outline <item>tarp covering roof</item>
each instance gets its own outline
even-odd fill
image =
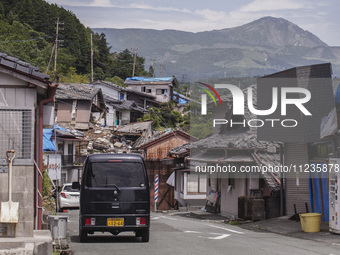
[[[173,79],[173,77],[165,77],[159,78],[153,77],[155,78],[145,77],[138,77],[134,76],[136,77],[126,78],[126,81],[133,81],[150,82],[171,82]]]
[[[67,130],[56,125],[54,125],[54,129],[43,129],[43,150],[44,152],[49,151],[54,151],[56,150],[55,146],[51,140],[51,138],[53,134],[53,130],[56,129],[66,132],[68,132]]]
[[[173,91],[174,97],[173,95],[173,99],[174,99],[176,103],[181,104],[187,104],[188,102],[189,101],[183,98],[184,96],[180,94],[175,91]],[[175,94],[176,95],[180,96],[178,98],[178,100],[175,100],[176,98]]]

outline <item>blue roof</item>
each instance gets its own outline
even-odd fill
[[[173,77],[164,77],[160,78],[146,77],[135,77],[137,76],[130,78],[126,78],[126,81],[134,81],[151,82],[161,82],[172,81]]]
[[[56,129],[57,129],[68,132],[67,131],[67,130],[56,125],[54,125],[54,129],[49,129],[43,129],[43,150],[44,152],[49,151],[54,151],[56,150],[55,146],[51,140],[52,134],[53,134],[53,130]]]
[[[180,97],[179,96],[178,101],[176,101],[176,103],[181,104],[186,104],[188,101]],[[178,93],[175,91],[173,91],[173,93],[174,95],[178,95],[184,97],[183,95]],[[177,96],[173,96],[173,100],[176,100],[176,97]]]

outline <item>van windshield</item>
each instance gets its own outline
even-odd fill
[[[94,163],[89,163],[86,176],[86,183],[85,181],[87,187],[113,188],[115,187],[119,189],[121,187],[145,187],[146,183],[144,172],[144,166],[140,163],[129,163],[125,162],[123,163],[102,162]]]

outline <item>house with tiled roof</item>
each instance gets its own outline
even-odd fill
[[[172,161],[168,161],[166,165],[164,164],[164,159],[172,148],[180,146],[187,143],[191,140],[195,140],[196,139],[189,134],[179,129],[174,130],[170,128],[161,132],[157,132],[153,134],[146,133],[138,138],[132,147],[136,152],[141,153],[145,161],[148,174],[151,185],[150,196],[152,199],[154,192],[154,181],[155,175],[159,175],[159,195],[160,199],[157,203],[157,208],[160,210],[167,210],[177,208],[177,203],[174,197],[174,190],[172,183],[167,181],[173,177],[171,177],[174,171],[173,169],[176,165]],[[151,199],[151,208],[154,208],[154,200]]]
[[[280,195],[280,174],[261,171],[250,173],[240,173],[240,168],[246,166],[250,169],[260,169],[261,167],[278,166],[280,163],[280,145],[278,142],[262,141],[257,140],[257,130],[253,127],[245,127],[242,125],[231,127],[226,125],[221,128],[215,128],[214,134],[206,138],[180,146],[169,151],[169,156],[173,158],[180,166],[175,169],[175,199],[184,206],[204,206],[209,211],[221,214],[225,216],[236,217],[247,219],[252,219],[252,212],[245,209],[247,204],[251,206],[251,202],[253,198],[261,199],[265,206],[260,216],[263,220],[265,214],[267,218],[279,216]],[[231,95],[221,97],[223,104],[214,114],[214,118],[233,118],[232,111],[232,107],[233,103]],[[246,121],[255,118],[253,114],[247,110],[242,118]],[[250,87],[255,95],[256,92],[256,84]],[[243,90],[246,99],[248,90]],[[254,106],[256,104],[256,95],[253,99]],[[238,119],[239,123],[244,120]]]
[[[91,86],[87,84],[74,84],[67,83],[63,84],[60,84],[56,93],[56,98],[57,102],[56,107],[57,117],[57,121],[59,125],[66,127],[70,126],[71,127],[82,130],[86,130],[89,128],[89,124],[91,120],[95,121],[100,123],[103,117],[105,122],[106,115],[106,108],[102,92],[100,88],[96,88]],[[99,117],[95,118],[97,112]]]
[[[149,107],[158,106],[161,102],[156,101],[156,97],[150,94],[138,91],[133,90],[130,88],[123,87],[113,83],[99,80],[89,84],[96,88],[100,88],[103,94],[107,109],[106,116],[106,123],[101,123],[111,127],[115,126],[124,125],[132,122],[136,122],[138,118],[142,117]],[[96,113],[95,116],[98,117]]]
[[[9,198],[8,188],[9,172],[8,160],[5,153],[9,150],[15,150],[15,155],[13,160],[12,177],[12,200],[19,203],[18,220],[10,223],[3,218],[0,223],[0,236],[17,237],[33,237],[37,230],[42,229],[42,215],[43,211],[42,202],[43,140],[43,126],[46,120],[53,116],[53,111],[51,107],[46,107],[53,105],[54,97],[57,85],[52,85],[47,74],[42,73],[38,68],[6,54],[0,53],[0,121],[1,125],[0,140],[0,202],[7,202]]]

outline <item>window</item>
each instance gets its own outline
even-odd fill
[[[145,93],[146,92],[147,93],[151,93],[153,91],[150,89],[146,89]]]
[[[146,90],[146,88],[145,87],[141,87],[141,92],[145,92]]]
[[[124,100],[124,93],[120,93],[120,100]]]
[[[146,182],[145,178],[144,173],[143,165],[139,163],[119,163],[101,162],[96,163],[90,163],[88,166],[89,168],[87,172],[86,179],[86,186],[95,188],[100,187],[110,188],[115,187],[144,187]]]
[[[156,95],[167,95],[167,89],[156,89]]]
[[[187,193],[206,193],[206,174],[190,172],[187,175]]]
[[[25,108],[1,107],[0,110],[0,159],[6,159],[6,150],[15,150],[15,163],[21,163],[26,164],[27,162],[32,163],[33,161],[33,156],[34,148],[33,150],[34,138],[34,109],[29,108]],[[3,161],[7,164],[7,160]]]
[[[68,144],[68,155],[73,155],[73,144]]]

